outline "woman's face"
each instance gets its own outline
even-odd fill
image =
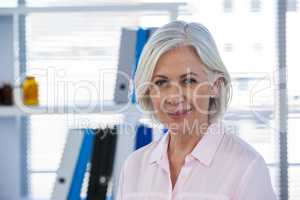
[[[205,128],[208,122],[207,121],[209,101],[209,97],[216,94],[216,87],[215,89],[208,84],[208,79],[203,67],[203,63],[192,47],[188,46],[182,46],[166,52],[159,58],[151,80],[151,85],[149,89],[149,93],[152,104],[157,117],[171,132],[176,133],[190,134],[195,133],[199,133],[199,128]]]

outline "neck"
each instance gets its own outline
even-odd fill
[[[199,129],[193,130],[188,133],[174,133],[170,132],[169,138],[168,151],[168,155],[172,158],[177,158],[184,159],[187,154],[191,153],[194,148],[202,138],[207,130],[209,124],[205,123],[201,123],[200,126],[200,131]]]

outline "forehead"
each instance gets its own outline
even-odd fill
[[[174,78],[178,77],[183,74],[185,74],[189,72],[193,72],[197,74],[201,77],[205,77],[206,75],[204,71],[203,64],[203,63],[193,47],[187,46],[182,46],[170,50],[161,55],[156,65],[155,69],[153,73],[153,76],[158,75],[163,75],[169,77],[174,77]]]

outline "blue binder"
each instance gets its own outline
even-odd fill
[[[162,130],[163,134],[166,134],[168,132],[168,128],[163,128]]]
[[[135,75],[135,74],[140,56],[145,45],[149,37],[150,33],[150,29],[145,29],[139,28],[137,32],[136,50],[135,53],[135,63],[132,67],[132,73],[131,77],[133,78]],[[133,89],[133,93],[131,101],[132,103],[136,103],[136,100],[135,89]]]
[[[138,149],[152,142],[152,136],[153,138],[152,132],[152,128],[146,126],[142,124],[138,126],[136,136],[136,142],[135,149]]]
[[[93,144],[95,136],[94,132],[90,129],[85,129],[84,132],[84,136],[81,147],[77,163],[72,181],[70,190],[68,196],[67,200],[80,200],[80,194],[83,181],[84,177],[87,167],[87,165],[90,161],[93,148]]]

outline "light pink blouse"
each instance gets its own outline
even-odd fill
[[[206,133],[195,147],[191,153],[186,156],[185,161],[177,178],[174,189],[172,189],[167,151],[169,137],[169,133],[163,135],[160,139],[149,144],[133,152],[125,161],[122,167],[119,179],[119,183],[117,193],[117,200],[219,200],[275,200],[276,198],[271,184],[269,172],[265,162],[261,155],[249,145],[234,135],[226,131],[224,122],[219,121],[209,126]]]

